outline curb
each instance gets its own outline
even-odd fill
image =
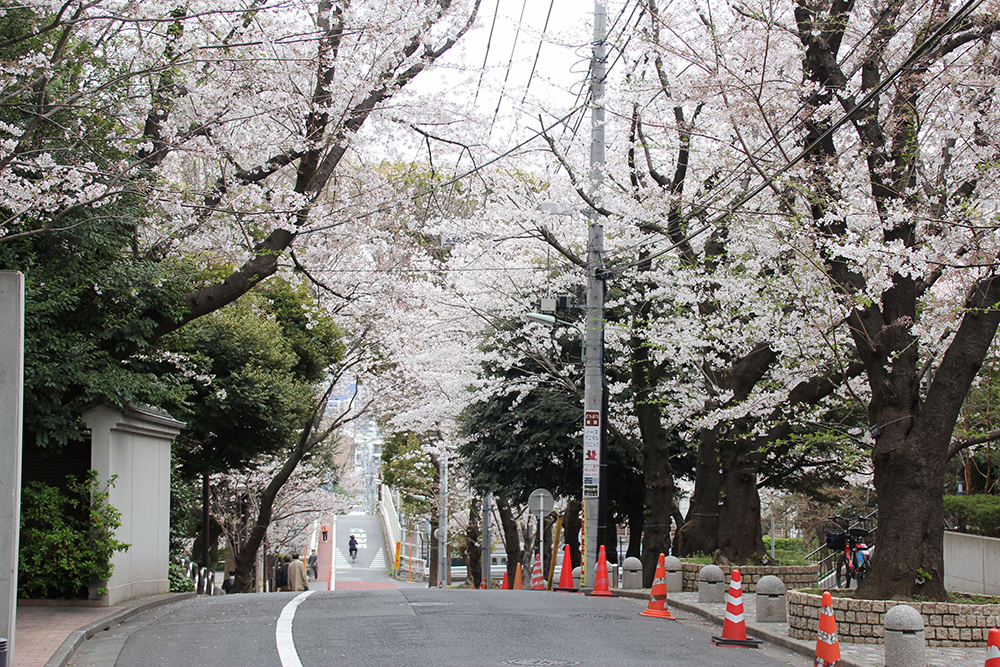
[[[748,634],[772,644],[809,658],[815,657],[815,647],[810,643],[789,637],[759,624],[747,622],[746,626]],[[721,625],[724,619],[724,613],[711,610],[685,601],[670,599],[668,595],[668,605],[697,615]],[[640,590],[638,591],[615,589],[613,591],[617,596],[637,599],[648,600],[649,594]],[[842,667],[867,667],[867,666],[842,657],[838,664]]]
[[[197,594],[193,592],[161,594],[139,602],[130,607],[118,611],[110,615],[72,632],[60,645],[45,664],[45,667],[65,667],[78,648],[88,639],[100,632],[111,629],[150,609],[192,598]]]

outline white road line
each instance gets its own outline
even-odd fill
[[[292,622],[297,608],[313,591],[306,591],[301,593],[292,600],[283,608],[276,625],[276,643],[279,659],[282,667],[303,667],[295,648],[292,632]]]

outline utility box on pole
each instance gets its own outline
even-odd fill
[[[6,649],[12,664],[15,648],[15,638],[20,505],[24,358],[24,277],[20,272],[2,271],[0,275],[0,638],[6,638]]]

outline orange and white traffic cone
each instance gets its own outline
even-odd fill
[[[742,597],[742,591],[741,576],[739,570],[734,568],[732,573],[729,592],[726,598],[726,609],[722,637],[712,637],[711,641],[714,645],[719,646],[758,648],[761,642],[747,638]]]
[[[841,657],[835,619],[832,604],[832,596],[829,591],[824,591],[821,604],[814,667],[839,667]],[[997,657],[1000,658],[1000,652]]]
[[[1000,629],[992,628],[989,632],[985,667],[1000,667]]]
[[[563,592],[579,592],[574,586],[572,570],[573,570],[570,546],[565,545],[559,585],[555,590]]]
[[[510,589],[508,572],[504,571],[503,579],[501,587],[502,590],[508,590]]]
[[[605,547],[602,545],[599,553],[597,566],[595,574],[595,583],[593,591],[587,595],[596,596],[601,596],[614,597],[614,595],[610,592]]]
[[[480,589],[485,590],[487,589],[486,581],[486,577],[482,577],[481,580],[481,584]]]
[[[667,595],[665,565],[664,566],[665,556],[661,553],[658,560],[658,564],[656,569],[649,603],[646,610],[640,612],[640,615],[676,620],[670,613],[667,604]]]
[[[540,559],[540,556],[536,554],[531,583],[531,590],[544,590],[545,588]]]
[[[523,582],[522,577],[521,564],[517,562],[516,568],[514,582],[512,589],[515,590],[523,590]]]

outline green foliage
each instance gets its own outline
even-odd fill
[[[959,531],[994,537],[1000,537],[1000,496],[980,494],[977,495],[959,496],[944,495],[944,511],[946,523],[956,527]]]
[[[90,470],[84,482],[68,477],[65,490],[37,482],[29,482],[23,491],[22,500],[18,578],[18,596],[28,598],[64,598],[87,597],[89,585],[110,579],[113,568],[111,558],[115,552],[126,550],[130,545],[114,539],[114,530],[120,526],[120,512],[107,503],[108,491],[114,480],[103,486],[98,480],[96,471]]]
[[[805,551],[805,547],[802,540],[799,538],[776,538],[775,543],[775,551]],[[763,539],[765,546],[769,553],[771,546],[771,536],[764,536]]]
[[[382,448],[381,460],[382,464],[381,470],[383,482],[401,492],[403,508],[410,517],[428,513],[431,508],[431,500],[434,494],[433,485],[436,473],[435,466],[431,458],[423,449],[417,435],[411,432],[397,432],[386,438]]]
[[[194,582],[187,576],[187,572],[185,568],[179,564],[174,562],[170,562],[168,573],[170,592],[189,592],[194,590]]]
[[[176,374],[189,392],[186,399],[167,404],[172,415],[189,423],[176,442],[175,454],[183,475],[189,479],[198,473],[222,471],[242,467],[257,456],[277,453],[290,444],[313,409],[315,386],[341,352],[340,332],[330,319],[320,314],[309,291],[278,281],[192,323],[162,341],[169,352],[159,372]]]

